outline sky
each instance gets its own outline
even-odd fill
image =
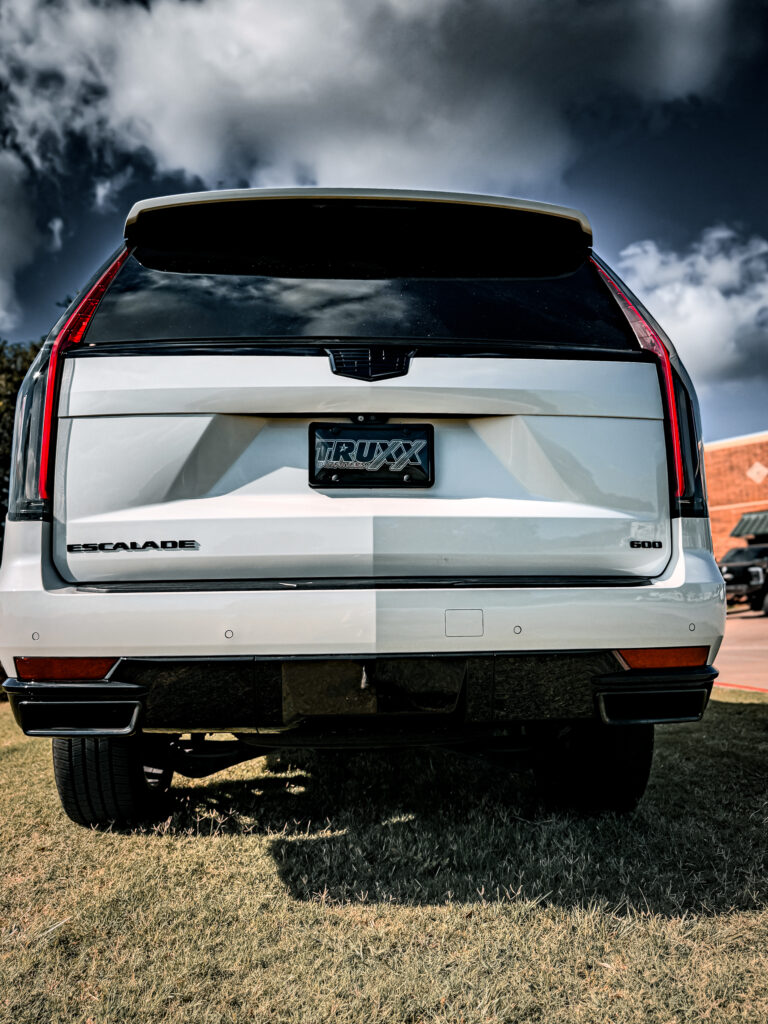
[[[768,428],[768,0],[143,0],[0,0],[0,336],[19,342],[45,335],[62,310],[56,304],[73,294],[120,242],[125,214],[138,198],[208,188],[307,185],[444,189],[520,196],[584,209],[593,224],[596,250],[617,270],[669,333],[697,385],[707,441]]]

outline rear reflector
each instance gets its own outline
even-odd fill
[[[73,658],[15,657],[17,679],[27,681],[76,681],[99,680],[105,678],[119,659],[112,657],[90,658]]]
[[[630,669],[658,669],[706,666],[709,653],[709,646],[621,649],[616,652]]]

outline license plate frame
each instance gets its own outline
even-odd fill
[[[311,422],[308,431],[308,466],[310,487],[323,489],[376,488],[397,489],[428,488],[433,486],[435,477],[434,429],[432,424],[357,424],[353,422]]]

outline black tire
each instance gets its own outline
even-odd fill
[[[599,722],[575,723],[541,742],[536,751],[534,770],[539,795],[547,805],[579,813],[594,814],[605,812],[624,814],[634,810],[646,789],[652,765],[654,738],[654,725],[607,726]]]
[[[129,737],[77,738],[55,738],[52,742],[54,773],[62,808],[75,823],[85,826],[123,826],[156,820],[162,817],[168,806],[168,793],[174,769],[163,766],[163,755],[169,744],[164,741],[149,743],[140,736]]]
[[[764,615],[768,616],[768,592],[767,592],[762,602],[762,611]]]

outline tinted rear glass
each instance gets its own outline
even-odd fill
[[[724,556],[723,561],[736,562],[740,561],[745,562],[768,558],[768,547],[750,546],[749,547],[732,549]]]
[[[572,274],[542,278],[446,278],[394,277],[381,279],[269,276],[239,273],[191,273],[156,268],[159,254],[139,249],[128,259],[99,306],[86,336],[89,343],[186,339],[334,339],[338,338],[488,340],[573,345],[613,349],[635,349],[634,338],[624,318],[591,264],[584,263]]]
[[[141,247],[144,263],[157,269],[197,273],[262,275],[267,277],[340,278],[383,280],[394,278],[474,278],[554,276],[575,271],[587,258],[591,239],[577,220],[529,210],[461,202],[365,197],[320,197],[307,195],[239,201],[209,198],[207,202],[165,206],[142,211],[126,231],[129,244]]]

